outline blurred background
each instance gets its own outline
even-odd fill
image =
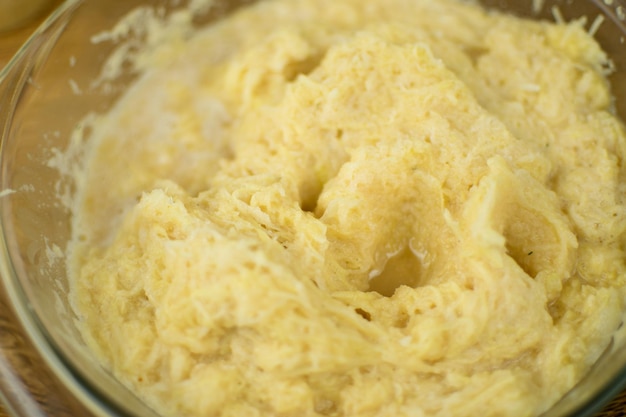
[[[11,57],[25,40],[36,28],[55,7],[62,3],[62,0],[0,0],[0,68],[4,67]]]

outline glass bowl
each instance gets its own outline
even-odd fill
[[[69,0],[62,4],[28,41],[0,74],[0,273],[2,277],[0,291],[0,396],[11,413],[17,416],[75,415],[120,416],[154,416],[158,415],[97,364],[83,342],[73,322],[74,316],[67,300],[68,285],[63,257],[70,235],[70,215],[62,201],[74,188],[69,176],[48,164],[55,154],[66,149],[74,138],[71,133],[88,112],[106,112],[136,75],[130,71],[103,86],[90,88],[91,82],[98,77],[105,61],[116,46],[109,42],[93,43],[92,37],[113,25],[134,7],[144,4],[158,5],[166,13],[181,5],[182,1],[98,0]],[[617,111],[626,121],[626,0],[483,0],[484,5],[528,17],[553,20],[557,16],[569,20],[587,16],[588,25],[616,65],[611,78]],[[591,416],[626,386],[626,352],[623,326],[614,337],[612,343],[586,377],[544,416]],[[222,1],[195,22],[199,26],[206,25],[246,1]]]

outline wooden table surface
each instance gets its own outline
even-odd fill
[[[0,32],[0,69],[4,67],[26,39],[43,20],[45,15],[33,20],[23,27],[6,32]],[[597,417],[609,417],[626,416],[626,391],[625,391],[611,402]],[[16,327],[14,323],[4,323],[0,321],[0,332],[16,332]],[[4,315],[2,309],[6,309],[9,307],[2,302],[3,294],[0,294],[0,315]],[[8,417],[9,415],[0,402],[0,417]],[[59,4],[62,0],[55,0],[53,3]],[[14,343],[25,343],[19,340]],[[60,413],[66,415],[67,411]]]

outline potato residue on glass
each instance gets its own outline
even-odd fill
[[[268,0],[244,7],[186,39],[162,45],[153,55],[142,76],[111,111],[93,122],[89,152],[76,201],[72,250],[72,299],[85,340],[105,366],[164,416],[535,416],[546,410],[578,382],[607,346],[622,320],[626,293],[625,128],[612,112],[607,57],[580,22],[561,24],[531,21],[486,11],[476,4],[453,0]]]

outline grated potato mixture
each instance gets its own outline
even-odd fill
[[[536,416],[551,406],[589,370],[621,323],[626,299],[625,128],[612,113],[606,56],[580,22],[550,25],[487,12],[475,4],[452,0],[265,0],[240,10],[188,38],[163,44],[151,57],[143,75],[109,113],[96,119],[76,205],[72,254],[72,298],[86,342],[108,368],[164,416],[338,416]]]

